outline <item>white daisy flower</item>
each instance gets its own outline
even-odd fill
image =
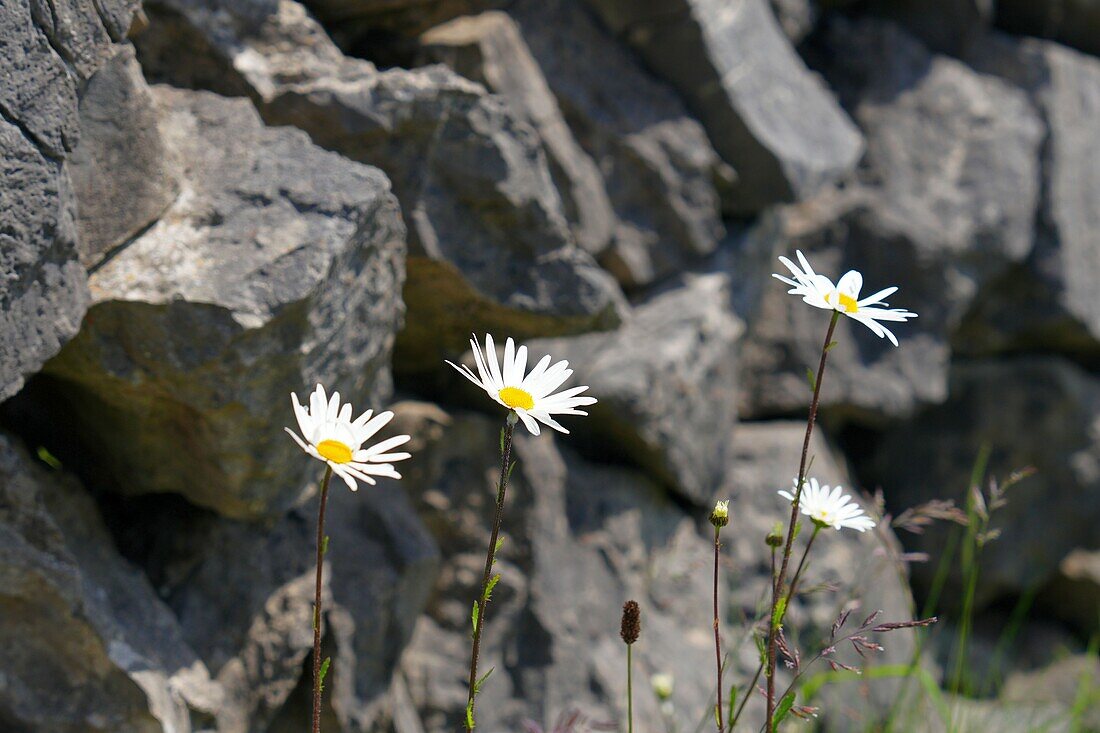
[[[496,402],[514,412],[532,434],[539,435],[539,422],[568,435],[568,430],[553,419],[550,415],[588,415],[577,407],[595,404],[597,400],[589,396],[579,396],[589,387],[578,386],[553,394],[573,373],[565,360],[552,364],[550,355],[543,357],[529,373],[525,375],[528,354],[526,345],[516,348],[511,337],[506,340],[503,364],[499,365],[492,335],[486,334],[484,352],[474,336],[470,341],[478,373],[474,374],[467,366],[446,362],[483,390]]]
[[[843,493],[841,486],[837,486],[830,491],[830,486],[820,485],[816,478],[808,478],[803,488],[799,505],[800,513],[808,516],[819,526],[831,526],[835,529],[850,528],[862,532],[874,527],[875,523],[870,517],[865,515],[862,508],[856,503],[851,501],[851,497]],[[778,493],[789,501],[794,502],[793,491],[797,489],[797,478],[794,478],[792,491],[780,490]]]
[[[351,403],[341,404],[339,392],[334,392],[329,399],[323,386],[319,384],[310,396],[308,410],[300,404],[297,395],[292,393],[292,403],[301,437],[288,427],[284,428],[304,451],[315,458],[324,462],[354,491],[359,480],[371,485],[376,483],[374,476],[401,479],[391,462],[411,458],[408,452],[388,452],[408,442],[411,436],[401,435],[384,440],[364,449],[362,444],[373,436],[393,418],[394,413],[388,411],[375,415],[369,409],[353,421]]]
[[[772,276],[793,287],[788,293],[802,297],[804,302],[818,308],[837,311],[861,323],[881,338],[888,338],[896,347],[899,343],[893,333],[879,322],[904,322],[911,318],[917,318],[917,314],[903,309],[889,308],[884,299],[898,290],[896,286],[883,289],[860,301],[859,294],[863,284],[863,276],[856,270],[846,272],[835,285],[828,277],[815,273],[803,253],[796,251],[801,267],[782,255],[778,258],[790,271],[793,279],[779,274]]]

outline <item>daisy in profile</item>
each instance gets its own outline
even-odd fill
[[[896,347],[899,343],[893,333],[880,322],[904,322],[918,315],[903,309],[890,308],[884,300],[899,289],[895,286],[885,288],[861,300],[859,294],[863,284],[863,276],[858,271],[852,270],[845,273],[835,285],[827,276],[816,274],[804,255],[797,250],[798,265],[782,255],[777,259],[790,270],[791,277],[779,274],[772,276],[791,286],[790,294],[799,296],[809,305],[822,309],[836,311],[861,323],[881,338],[888,338]]]
[[[539,422],[568,435],[568,430],[556,421],[551,415],[588,415],[577,408],[597,403],[595,398],[582,395],[589,387],[578,386],[554,393],[573,373],[565,360],[551,364],[552,358],[548,355],[543,357],[529,373],[525,374],[528,355],[527,346],[515,347],[513,339],[508,338],[505,345],[503,364],[498,365],[496,349],[491,335],[486,334],[484,352],[474,336],[470,342],[478,372],[476,376],[468,366],[446,362],[487,393],[490,398],[515,413],[532,435],[539,435]]]
[[[339,393],[334,391],[329,399],[323,386],[319,384],[310,396],[308,409],[300,403],[296,394],[291,394],[293,407],[301,437],[288,427],[286,431],[305,452],[326,464],[354,491],[359,480],[374,486],[376,476],[401,479],[391,462],[408,459],[411,455],[406,452],[389,452],[411,440],[409,435],[395,436],[364,448],[363,444],[390,422],[395,414],[387,411],[374,415],[370,409],[352,421],[353,407],[348,403],[341,404]]]
[[[837,530],[848,528],[863,532],[874,527],[875,523],[871,518],[864,514],[863,509],[844,493],[841,486],[837,486],[830,491],[830,486],[820,485],[816,478],[808,478],[802,489],[799,505],[800,513],[809,516],[818,527],[830,526]],[[781,489],[778,493],[789,501],[794,502],[794,493]],[[797,493],[797,478],[794,478],[792,491]]]

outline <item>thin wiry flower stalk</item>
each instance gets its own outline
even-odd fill
[[[509,412],[502,435],[501,448],[502,456],[493,526],[488,547],[480,594],[475,604],[472,618],[473,630],[473,640],[470,663],[468,697],[464,721],[467,731],[472,731],[475,726],[475,715],[476,697],[488,674],[482,678],[478,678],[478,666],[482,634],[485,620],[486,607],[491,595],[491,591],[499,576],[494,577],[492,572],[498,547],[499,533],[502,521],[508,481],[511,470],[511,453],[514,429],[517,419],[514,412]]]
[[[315,600],[313,618],[313,658],[312,729],[313,733],[319,733],[320,727],[322,683],[321,636],[322,592],[323,578],[323,560],[326,548],[324,538],[324,519],[332,468],[327,466],[321,485],[317,528],[316,555]]]
[[[721,529],[728,524],[728,509],[729,501],[717,501],[709,519],[714,528],[713,596],[713,629],[715,644],[716,668],[716,693],[715,720],[718,733],[723,733],[723,657],[721,649],[720,621],[719,608],[719,570],[721,543],[720,538]]]
[[[512,338],[506,339],[503,363],[499,363],[492,335],[486,334],[484,350],[474,337],[470,342],[477,373],[467,366],[446,362],[485,392],[495,402],[509,411],[501,440],[502,459],[495,514],[480,594],[474,604],[472,614],[473,636],[470,665],[468,698],[464,723],[467,730],[472,731],[475,725],[474,714],[477,694],[493,669],[479,679],[477,672],[486,606],[499,576],[492,575],[509,475],[512,469],[511,452],[514,427],[520,420],[532,435],[539,435],[540,423],[562,433],[570,432],[554,419],[553,415],[587,415],[580,407],[596,404],[596,398],[582,395],[589,387],[577,386],[555,393],[573,374],[566,361],[553,362],[549,355],[543,357],[528,374],[527,369],[528,349],[522,345],[517,348]]]
[[[769,733],[774,729],[775,702],[775,678],[777,649],[776,638],[778,628],[777,612],[784,587],[799,511],[799,506],[804,483],[810,442],[817,415],[820,397],[820,392],[830,345],[840,315],[839,311],[834,311],[827,330],[818,367],[802,450],[799,469],[779,572],[776,577],[775,588],[772,598],[767,646],[767,657],[766,674],[767,678],[766,729]]]

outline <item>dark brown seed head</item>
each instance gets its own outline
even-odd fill
[[[620,633],[624,642],[629,645],[635,643],[639,637],[641,629],[640,614],[640,608],[638,603],[633,600],[629,600],[624,604],[623,608]]]

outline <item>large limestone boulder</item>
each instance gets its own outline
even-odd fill
[[[88,455],[96,456],[98,475],[112,478],[111,488],[128,493],[171,492],[235,517],[277,514],[295,501],[305,486],[306,463],[280,430],[287,421],[289,392],[307,389],[317,380],[341,390],[357,404],[378,406],[389,395],[392,345],[403,314],[398,293],[403,282],[404,228],[387,180],[380,172],[315,148],[301,131],[265,128],[247,101],[223,99],[212,94],[159,88],[153,90],[167,147],[184,163],[180,196],[155,225],[97,269],[90,282],[94,303],[78,337],[46,369],[67,401]]]
[[[590,417],[570,422],[570,428],[597,453],[611,450],[700,505],[709,501],[726,465],[726,448],[736,421],[736,389],[738,381],[738,343],[745,327],[733,310],[730,276],[724,273],[685,276],[637,305],[633,317],[616,332],[559,339],[538,340],[530,343],[531,352],[569,361],[579,384],[586,384],[599,402],[588,409]]]
[[[155,221],[172,202],[177,194],[178,163],[167,148],[160,132],[155,101],[143,77],[132,47],[123,45],[89,80],[79,105],[81,137],[69,160],[69,168],[76,196],[80,259],[85,266],[94,267],[105,256]]]
[[[240,5],[219,0],[168,0],[150,4],[149,54],[138,48],[145,68],[155,68],[158,78],[176,80],[172,44],[182,37],[201,37],[207,54],[202,65],[217,70],[194,80],[221,92],[251,95],[267,123],[304,128],[319,145],[382,168],[390,176],[409,225],[408,277],[403,295],[410,314],[398,342],[397,369],[406,372],[435,372],[444,354],[460,350],[470,329],[506,330],[519,336],[565,333],[614,326],[627,306],[617,285],[573,239],[537,131],[498,96],[438,65],[414,70],[392,69],[380,72],[368,62],[343,56],[298,3],[282,0],[249,13]]]
[[[175,613],[184,636],[225,691],[225,701],[217,712],[218,733],[242,733],[267,729],[277,721],[295,719],[299,729],[310,708],[298,709],[292,694],[302,685],[311,685],[312,614],[315,582],[314,549],[317,504],[314,500],[267,525],[227,519],[164,497],[144,497],[128,502],[120,513],[126,521],[125,541]],[[325,558],[323,653],[333,659],[326,685],[326,703],[346,731],[374,730],[392,716],[391,679],[400,655],[427,600],[438,564],[438,548],[408,505],[397,482],[385,481],[352,494],[341,484],[332,486],[326,517],[329,550]]]
[[[506,14],[499,11],[490,11],[474,16],[464,16],[431,29],[419,38],[425,60],[443,63],[464,77],[483,84],[490,90],[504,96],[513,110],[522,115],[537,131],[548,154],[548,161],[578,243],[593,255],[598,255],[606,248],[615,225],[615,217],[601,176],[594,162],[580,147],[565,121],[543,74],[527,46],[515,22]]]
[[[988,475],[1002,480],[1012,472],[1033,466],[1035,474],[1010,489],[1005,507],[996,513],[993,525],[1001,530],[1000,538],[983,549],[977,602],[982,603],[1022,592],[1056,578],[1060,564],[1071,550],[1094,543],[1096,522],[1100,520],[1100,445],[1097,441],[1096,416],[1100,407],[1100,382],[1079,367],[1061,359],[1047,356],[1023,358],[1004,362],[983,360],[952,366],[949,400],[943,405],[926,410],[911,421],[888,432],[865,467],[866,479],[884,486],[892,508],[900,509],[939,497],[964,501],[971,469],[985,445],[990,449]],[[933,551],[942,546],[948,527],[935,527],[914,540],[914,547]],[[921,582],[929,583],[932,566],[915,575]],[[950,579],[957,584],[960,576],[955,572]]]
[[[902,344],[897,348],[849,320],[842,318],[821,396],[827,413],[872,422],[909,415],[920,405],[944,400],[952,336],[984,288],[1026,260],[1033,250],[1040,177],[1038,155],[1044,130],[1026,95],[1000,80],[975,73],[956,60],[932,54],[898,27],[876,21],[835,22],[829,32],[833,59],[828,75],[866,134],[867,150],[858,185],[776,212],[773,221],[778,255],[802,249],[818,271],[837,279],[849,268],[862,271],[868,294],[891,285],[900,287],[890,303],[917,312],[920,318],[893,328]],[[807,403],[806,368],[816,368],[829,314],[807,307],[777,282],[766,293],[759,316],[751,323],[745,356],[744,404],[748,415],[802,414]]]
[[[90,733],[104,729],[124,733],[191,733],[191,720],[209,717],[224,703],[221,688],[211,681],[206,667],[189,646],[171,611],[159,600],[145,576],[119,556],[93,502],[73,478],[38,465],[8,436],[0,436],[0,614],[0,645],[5,651],[3,683],[0,687],[0,718],[6,729]]]
[[[79,134],[78,89],[116,51],[140,5],[132,0],[69,0],[53,3],[12,3],[0,15],[0,51],[6,68],[0,90],[0,166],[4,182],[0,195],[0,302],[0,401],[12,396],[34,372],[76,332],[88,302],[85,274],[77,258],[76,208],[72,185],[64,160],[77,144]]]
[[[723,235],[718,187],[733,181],[733,171],[718,157],[700,124],[689,115],[677,94],[642,68],[637,58],[601,27],[582,0],[520,0],[507,9],[520,25],[525,39],[579,143],[597,163],[617,218],[611,242],[599,261],[627,288],[638,288],[670,276],[715,251]]]
[[[620,35],[640,53],[650,67],[677,88],[706,129],[716,149],[739,173],[729,197],[728,208],[738,214],[757,212],[771,203],[805,199],[823,185],[850,174],[862,152],[861,135],[822,83],[809,72],[780,29],[766,0],[681,0],[668,4],[636,2],[632,0],[587,0],[614,34]]]
[[[1100,225],[1100,166],[1094,165],[1100,150],[1100,141],[1092,132],[1100,105],[1100,61],[1051,42],[999,36],[974,49],[969,61],[984,72],[997,75],[1022,89],[1041,113],[1048,135],[1042,151],[1042,190],[1037,241],[1033,253],[1024,266],[1006,275],[987,292],[976,307],[973,320],[960,342],[974,352],[1051,349],[1093,360],[1100,352],[1100,300],[1095,293],[1095,283],[1100,276],[1100,250],[1096,246],[1095,233]]]

